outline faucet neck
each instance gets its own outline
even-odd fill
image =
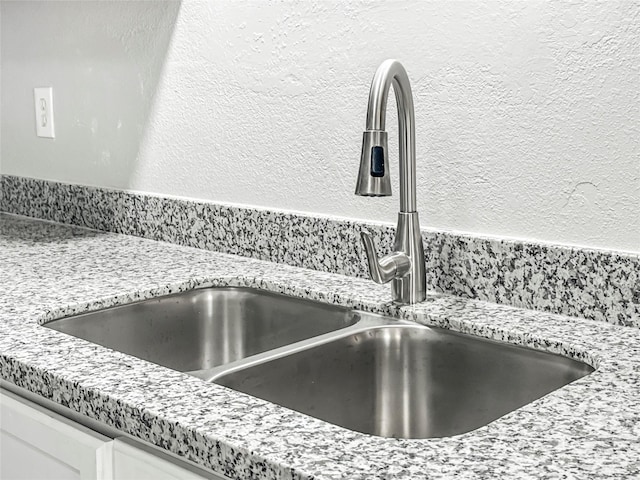
[[[385,131],[386,107],[389,90],[392,84],[395,94],[398,112],[399,134],[400,213],[411,213],[416,212],[416,169],[415,146],[415,117],[410,82],[406,71],[399,61],[393,60],[387,60],[380,65],[373,78],[369,96],[366,125],[367,130],[380,131]]]

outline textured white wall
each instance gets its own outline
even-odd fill
[[[418,202],[423,226],[640,252],[640,2],[480,1],[469,2],[379,1],[292,1],[232,0],[168,2],[2,2],[2,173],[390,222],[396,221],[397,196],[380,200],[353,196],[370,78],[381,61],[395,56],[405,64],[413,84],[417,116]],[[53,85],[57,138],[53,141],[34,137],[32,87]],[[395,150],[395,119],[387,121]],[[397,178],[397,162],[393,154],[392,174]]]

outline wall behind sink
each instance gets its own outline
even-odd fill
[[[417,115],[418,201],[423,227],[640,252],[640,93],[640,5],[636,2],[558,2],[286,1],[236,0],[168,2],[1,2],[1,75],[2,99],[0,172],[5,174],[395,223],[398,198],[364,199],[353,196],[369,82],[379,62],[394,56],[405,64],[413,83]],[[32,87],[53,85],[57,139],[52,141],[35,137]],[[388,121],[390,131],[396,130],[393,112]],[[390,167],[397,186],[396,159]]]

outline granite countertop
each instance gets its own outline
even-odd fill
[[[399,308],[389,304],[389,289],[367,280],[319,272],[110,233],[106,233],[0,214],[0,370],[2,378],[66,407],[233,478],[279,479],[538,478],[636,478],[640,476],[640,329],[537,312],[433,293],[423,304]],[[55,318],[173,292],[211,285],[250,286],[385,314],[568,355],[594,365],[597,371],[473,432],[449,438],[417,440],[387,439],[354,432],[198,379],[40,326]]]

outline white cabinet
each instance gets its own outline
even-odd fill
[[[111,436],[104,435],[2,388],[0,392],[0,480],[212,480],[227,480],[227,478],[205,470],[141,442],[119,436],[118,432],[102,425],[93,427],[106,432]]]
[[[195,480],[216,479],[225,480],[225,477],[202,471],[196,472],[195,468],[189,470],[189,466],[178,465],[169,457],[161,458],[161,453],[146,451],[139,443],[126,439],[115,439],[113,447],[113,460],[114,478],[120,480]]]
[[[112,440],[44,408],[3,390],[0,393],[0,479],[5,480],[75,479],[84,480],[111,480],[111,454]]]

